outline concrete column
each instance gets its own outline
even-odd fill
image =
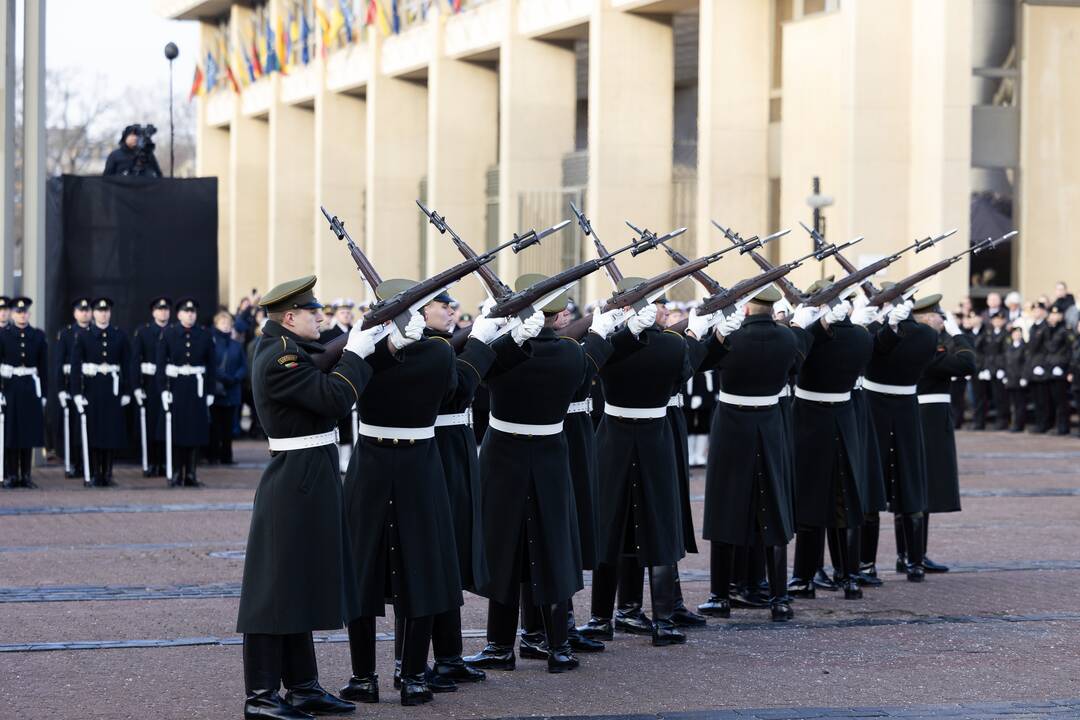
[[[519,200],[521,193],[531,190],[553,190],[562,186],[562,158],[574,149],[576,96],[575,57],[573,49],[523,36],[517,31],[518,0],[508,0],[508,23],[507,34],[500,49],[499,87],[499,241],[509,239],[518,228]],[[504,251],[498,258],[498,274],[510,285],[518,274],[518,256]]]
[[[230,286],[230,224],[229,207],[230,127],[213,127],[207,124],[207,100],[204,96],[197,99],[196,122],[196,176],[201,177],[216,177],[218,181],[218,226],[217,237],[218,259],[218,289],[221,303],[233,308],[238,299],[252,288],[240,289]],[[211,24],[201,23],[200,30],[202,47],[207,47],[213,37],[215,28]],[[233,105],[238,107],[239,99],[232,98]]]
[[[15,127],[14,104],[16,88],[15,77],[15,0],[1,0],[0,5],[0,293],[10,294],[13,286],[15,228],[14,223],[14,195]]]
[[[341,217],[350,235],[360,247],[364,248],[364,201],[366,169],[366,103],[364,99],[347,94],[330,92],[325,88],[325,62],[319,57],[317,70],[321,78],[314,106],[315,142],[315,184],[314,241],[315,272],[319,278],[318,291],[324,303],[335,297],[350,297],[358,301],[370,296],[362,278],[349,257],[343,242],[337,240],[317,206],[324,205],[329,213]]]
[[[235,301],[254,288],[263,293],[272,286],[268,278],[267,249],[268,225],[269,169],[267,151],[269,140],[269,127],[265,120],[246,117],[238,112],[234,117],[229,138],[230,171],[228,181],[228,208],[229,224],[228,245],[229,266],[228,287],[237,296],[229,299]]]
[[[671,217],[674,91],[673,34],[669,19],[638,15],[613,9],[610,0],[595,0],[589,28],[589,178],[586,202],[592,222],[610,250],[628,236],[625,219],[658,231],[666,230]],[[634,259],[624,258],[620,264],[623,274],[649,276],[671,266],[665,254],[654,251]],[[589,276],[584,296],[591,300],[609,291],[605,277]],[[644,61],[628,64],[633,57]]]
[[[699,19],[698,142],[697,255],[703,255],[728,243],[709,221],[714,218],[723,225],[733,227],[747,237],[768,232],[768,146],[771,15],[768,2],[733,3],[716,0],[701,0]],[[755,272],[756,266],[748,258],[728,256],[714,271],[725,278],[745,277]]]
[[[497,71],[473,62],[447,58],[443,54],[443,27],[446,16],[438,14],[437,48],[429,70],[427,195],[430,207],[438,210],[465,241],[478,252],[485,250],[486,172],[497,160],[498,108],[499,89]],[[461,261],[462,257],[451,241],[428,224],[425,274],[429,276]],[[485,296],[483,288],[474,276],[468,276],[450,291],[470,313]]]
[[[366,144],[367,148],[365,234],[367,253],[383,278],[401,277],[417,279],[420,273],[419,211],[415,204],[420,182],[427,170],[427,90],[424,82],[393,77],[383,74],[381,59],[382,38],[374,28],[369,28],[368,44],[372,53],[371,74],[367,92]]]
[[[1070,284],[1070,291],[1076,292],[1076,270],[1080,265],[1080,250],[1074,237],[1080,222],[1080,129],[1076,121],[1080,108],[1080,87],[1074,69],[1080,66],[1080,8],[1025,5],[1023,9],[1023,33],[1021,62],[1021,151],[1019,181],[1019,236],[1013,240],[1018,263],[1019,288],[1027,300],[1041,293],[1051,294],[1055,282],[1063,280]]]
[[[911,6],[911,62],[909,219],[908,235],[903,237],[894,232],[886,240],[895,245],[955,227],[960,230],[956,235],[932,249],[911,257],[904,272],[908,274],[967,248],[970,237],[971,149],[971,73],[972,3],[941,3],[934,0],[916,0]],[[941,292],[944,296],[944,307],[951,308],[968,292],[968,260],[964,259],[922,286],[921,293]]]
[[[36,321],[41,326],[47,317],[45,245],[46,140],[45,127],[45,78],[46,4],[45,0],[24,4],[23,150],[23,252],[21,292],[33,298]]]

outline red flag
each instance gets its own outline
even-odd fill
[[[235,94],[240,94],[241,90],[230,63],[226,57],[225,64],[226,73]]]
[[[253,64],[256,78],[262,77],[264,73],[261,62],[255,38],[253,36],[252,43],[252,52]]]
[[[192,84],[189,95],[189,102],[197,95],[201,94],[204,77],[203,73],[200,67],[196,65],[195,71]]]

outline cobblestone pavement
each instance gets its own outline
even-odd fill
[[[736,611],[733,618],[691,632],[687,646],[655,649],[645,639],[620,634],[602,655],[583,656],[581,669],[567,675],[549,676],[540,662],[520,661],[515,673],[489,673],[489,680],[415,709],[400,708],[389,681],[392,665],[392,622],[379,620],[378,663],[384,679],[382,704],[360,707],[356,717],[574,717],[703,720],[806,718],[1080,718],[1080,551],[1080,440],[990,433],[961,433],[959,440],[964,512],[931,518],[930,555],[954,570],[913,585],[891,571],[894,538],[885,519],[879,560],[885,585],[852,602],[828,593],[795,604],[795,622],[771,624],[765,611]],[[11,490],[0,494],[0,718],[240,718],[242,689],[239,638],[233,630],[253,491],[267,456],[261,443],[240,443],[237,466],[203,468],[204,489],[170,489],[130,467],[121,468],[116,489],[84,490],[52,466],[36,473],[41,490]],[[328,688],[338,688],[349,675],[347,642],[342,632],[316,633],[322,680]],[[696,605],[708,595],[708,546],[680,563],[687,603]],[[486,602],[468,594],[463,612],[467,653],[483,646]],[[693,483],[695,521],[700,528],[704,481],[699,471]],[[574,601],[580,618],[589,612],[589,580]]]

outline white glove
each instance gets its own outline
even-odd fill
[[[131,396],[126,394],[121,396],[120,401],[121,407],[125,407],[130,404],[131,400]]]
[[[987,381],[991,380],[991,373],[989,369],[984,369],[978,373],[978,379],[983,381]]]
[[[1028,380],[1024,378],[1021,378],[1019,382],[1021,388],[1027,387],[1028,383]]]
[[[848,316],[852,309],[850,302],[845,300],[830,308],[824,315],[825,323],[832,324],[845,320]]]
[[[137,403],[140,407],[145,404],[147,397],[146,391],[142,388],[138,388],[133,391],[133,394]]]
[[[912,305],[908,300],[893,307],[888,316],[888,323],[895,329],[901,321],[908,319],[911,313]]]
[[[687,332],[692,333],[696,338],[701,339],[707,337],[708,332],[717,323],[717,313],[711,313],[703,315],[698,315],[697,307],[690,310],[687,322]],[[695,397],[700,403],[700,399]]]
[[[649,304],[647,307],[633,314],[627,322],[627,328],[632,332],[634,336],[639,336],[644,329],[651,327],[655,324],[656,314],[656,308],[655,304]]]
[[[690,401],[690,409],[695,410],[702,406],[702,398],[697,396],[693,396]]]
[[[475,319],[471,327],[469,336],[489,345],[496,337],[502,324],[497,320],[481,315]]]
[[[956,336],[962,333],[962,331],[957,322],[953,313],[945,313],[944,324],[944,328],[948,335],[952,336]]]
[[[213,405],[215,399],[214,395],[210,394],[209,394],[207,395],[206,396],[206,403],[207,407],[209,407]]]
[[[88,404],[88,402],[84,396],[80,394],[76,394],[73,399],[77,410],[80,414],[85,413],[85,409]]]
[[[3,393],[0,393],[0,408],[5,407],[7,404],[6,398]]]
[[[875,320],[880,310],[875,306],[867,306],[865,303],[860,306],[856,305],[850,314],[850,319],[853,324],[862,326],[866,326]]]
[[[173,400],[173,397],[171,391],[166,390],[161,392],[161,398],[164,409],[167,411]]]
[[[726,317],[718,322],[716,326],[716,333],[721,337],[727,337],[740,328],[744,318],[743,312],[737,312]]]
[[[71,398],[70,394],[65,391],[60,391],[58,394],[58,400],[62,408],[66,409],[68,402]]]
[[[357,355],[361,358],[366,358],[374,352],[376,342],[385,334],[386,330],[384,326],[376,326],[362,331],[360,322],[351,329],[344,349]]]
[[[1056,366],[1052,368],[1052,375],[1055,377],[1061,377],[1064,373],[1061,367]]]
[[[808,328],[821,316],[822,312],[820,308],[808,306],[801,304],[794,309],[791,324],[804,329]]]
[[[613,331],[615,327],[621,319],[623,314],[621,309],[616,309],[606,312],[600,312],[594,311],[590,327],[590,331],[606,339]]]
[[[525,341],[537,336],[544,325],[544,314],[539,310],[516,326],[510,331],[513,339],[519,346],[523,345]]]
[[[1041,366],[1035,366],[1033,369],[1033,374],[1040,377],[1044,375],[1046,370]]]
[[[43,397],[39,400],[41,400],[41,404],[43,409],[45,408],[47,403],[47,397]]]
[[[996,378],[999,379],[1005,379],[1006,375],[1005,371],[1003,369],[999,369],[996,373]]]
[[[401,350],[421,338],[426,324],[422,315],[418,312],[414,312],[406,326],[403,334],[395,323],[391,326],[390,337],[390,341],[396,350]]]

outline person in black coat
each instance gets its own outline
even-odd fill
[[[1010,432],[1023,432],[1026,424],[1029,380],[1028,376],[1029,362],[1027,345],[1024,340],[1022,327],[1014,327],[1010,332],[1010,339],[1004,353],[1004,361],[1005,376],[1001,380],[1008,394],[1011,417]]]
[[[177,303],[177,322],[166,329],[158,348],[156,364],[156,382],[160,390],[164,412],[157,429],[157,439],[167,442],[167,425],[171,413],[171,440],[174,451],[174,476],[167,479],[169,486],[200,486],[197,476],[198,449],[209,444],[209,407],[213,404],[216,385],[216,368],[213,342],[209,330],[197,325],[198,302],[188,296]]]
[[[241,399],[241,384],[247,373],[246,355],[240,343],[233,338],[233,318],[229,312],[222,310],[215,315],[211,335],[214,347],[216,385],[214,391],[214,403],[210,406],[211,420],[209,459],[212,463],[233,464],[232,441]]]
[[[317,342],[320,305],[311,291],[317,278],[310,276],[276,286],[260,300],[271,313],[256,346],[251,373],[255,409],[269,435],[270,459],[256,490],[247,543],[236,631],[244,634],[245,717],[297,720],[319,714],[349,713],[356,707],[329,694],[320,686],[312,636],[313,630],[338,630],[360,614],[360,604],[343,503],[334,428],[358,398],[373,371],[363,359],[374,351],[374,336],[381,328],[351,333],[341,357],[330,373],[323,373],[313,364],[311,356],[324,350]],[[284,699],[277,693],[283,682],[288,692]]]
[[[1072,335],[1064,321],[1065,307],[1056,304],[1051,307],[1047,320],[1047,327],[1045,345],[1048,378],[1047,382],[1049,407],[1048,412],[1051,419],[1048,423],[1048,430],[1053,428],[1057,435],[1069,435],[1070,429],[1069,381],[1067,377],[1071,358]]]
[[[491,579],[477,591],[489,599],[486,648],[464,660],[472,666],[485,669],[514,670],[514,646],[520,602],[539,606],[548,645],[548,671],[556,673],[574,669],[578,665],[567,638],[568,600],[583,587],[579,526],[564,423],[571,401],[582,385],[588,384],[611,350],[608,342],[595,333],[587,334],[584,346],[555,332],[567,305],[565,292],[493,344],[497,358],[485,379],[491,402],[489,425],[480,450],[483,536]],[[518,278],[514,288],[521,290],[544,278],[538,274],[527,274]],[[600,362],[589,358],[603,353]]]
[[[140,125],[128,125],[122,132],[119,146],[111,152],[107,158],[103,175],[141,176],[158,178],[162,177],[162,173],[153,151],[155,147],[149,136],[144,134],[145,130]],[[138,147],[141,139],[143,148]]]
[[[93,323],[87,331],[78,334],[72,359],[71,384],[76,407],[86,418],[91,477],[90,486],[115,486],[112,476],[114,453],[127,447],[128,441],[125,408],[131,401],[130,351],[125,331],[110,325],[113,302],[110,298],[99,298],[93,301]]]
[[[333,314],[328,324],[320,332],[319,342],[324,345],[337,337],[348,333],[353,326],[355,302],[351,299],[338,298],[333,301],[331,307]],[[341,472],[345,473],[356,438],[356,427],[358,420],[357,410],[355,407],[338,425],[339,436],[338,440],[339,454],[341,462]]]
[[[990,316],[990,328],[986,335],[983,347],[983,368],[991,373],[990,394],[995,415],[994,429],[999,431],[1008,429],[1010,415],[1008,395],[1006,384],[1005,350],[1010,342],[1010,335],[1006,328],[1006,317],[1001,311]]]
[[[1032,431],[1039,434],[1047,432],[1052,426],[1052,409],[1050,383],[1052,376],[1050,372],[1050,360],[1048,356],[1048,342],[1051,330],[1047,320],[1048,313],[1046,305],[1038,301],[1032,309],[1034,321],[1028,332],[1026,355],[1028,366],[1026,374],[1030,383],[1029,392],[1034,406],[1035,422]]]
[[[140,417],[144,408],[146,419],[147,468],[143,475],[149,477],[165,477],[164,443],[157,439],[157,427],[162,421],[163,413],[160,390],[156,385],[157,367],[157,352],[171,317],[172,303],[170,298],[162,296],[153,299],[150,304],[152,318],[135,329],[132,338],[132,351],[131,368],[134,399],[140,410]]]
[[[786,548],[795,531],[794,504],[790,484],[788,437],[778,399],[800,354],[805,357],[811,339],[803,327],[816,318],[816,310],[806,308],[797,313],[790,328],[774,322],[771,306],[782,297],[771,285],[758,293],[748,305],[745,322],[739,312],[719,322],[702,369],[718,368],[720,380],[719,402],[712,423],[707,471],[703,537],[712,542],[710,600],[698,609],[722,615],[730,612],[728,589],[734,546],[765,546],[772,620],[785,621],[793,617],[786,590],[787,580]]]
[[[33,448],[45,445],[44,409],[47,397],[47,342],[44,332],[29,325],[31,298],[17,297],[10,301],[11,312],[9,325],[0,331],[0,402],[4,405],[0,410],[6,417],[4,428],[4,487],[37,487],[32,478]]]
[[[985,430],[992,397],[993,373],[988,356],[988,349],[991,339],[991,329],[985,325],[981,315],[972,312],[967,319],[970,327],[965,330],[975,353],[976,366],[971,376],[970,382],[973,395],[972,430]]]
[[[970,334],[963,332],[952,315],[943,313],[939,305],[940,295],[933,295],[923,299],[914,308],[915,321],[930,327],[939,333],[938,346],[933,359],[924,371],[917,385],[924,445],[926,450],[926,466],[928,490],[926,516],[922,525],[923,564],[926,572],[938,573],[947,572],[949,568],[930,559],[927,552],[929,519],[930,513],[960,512],[959,474],[951,403],[947,402],[948,384],[953,377],[975,373],[978,364]]]
[[[66,429],[67,451],[65,455],[65,476],[69,478],[82,477],[84,468],[82,453],[79,413],[72,400],[73,395],[70,378],[76,340],[78,335],[89,328],[92,314],[90,298],[83,297],[75,299],[71,304],[74,322],[67,325],[58,332],[57,339],[50,355],[50,383],[57,388],[57,398],[62,410],[59,414],[60,429],[57,437],[64,438]]]
[[[917,382],[937,351],[937,333],[930,327],[916,322],[910,318],[913,302],[906,301],[889,309],[887,321],[870,329],[876,335],[873,355],[867,367],[863,386],[867,396],[880,451],[889,508],[893,513],[898,547],[907,547],[906,572],[909,580],[917,583],[924,579],[922,540],[924,517],[927,506],[926,460],[917,392]],[[863,532],[873,532],[874,523],[869,523]],[[876,566],[870,566],[866,572],[876,574]],[[876,560],[863,556],[864,561]]]

